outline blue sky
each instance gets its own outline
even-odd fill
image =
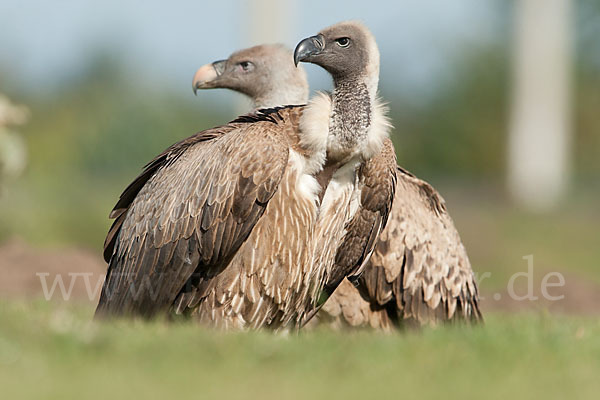
[[[20,83],[41,90],[52,88],[86,65],[90,57],[98,48],[118,53],[125,63],[137,73],[133,79],[173,88],[188,87],[195,69],[202,64],[228,56],[232,51],[264,40],[265,35],[274,36],[271,42],[282,42],[292,47],[301,39],[337,21],[358,18],[369,26],[377,38],[382,56],[382,73],[393,86],[427,89],[444,70],[448,60],[456,50],[489,40],[495,33],[494,0],[465,0],[329,1],[318,0],[278,2],[286,19],[280,20],[261,11],[260,5],[270,1],[201,1],[181,0],[169,3],[156,0],[105,0],[101,2],[77,0],[3,0],[0,4],[0,67],[8,68]],[[308,66],[309,77],[314,86],[328,86],[328,81],[324,74],[312,66]]]

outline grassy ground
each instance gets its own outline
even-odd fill
[[[286,337],[265,332],[220,334],[190,325],[155,323],[133,323],[97,324],[90,322],[93,305],[81,306],[31,301],[4,300],[0,297],[0,398],[89,399],[148,398],[254,398],[269,399],[344,398],[462,398],[502,399],[525,398],[597,398],[600,388],[600,321],[597,317],[556,316],[544,313],[504,314],[486,313],[486,326],[473,328],[457,326],[387,336],[366,332],[340,333],[327,331],[309,332]],[[490,302],[491,293],[503,292],[512,273],[528,270],[523,256],[534,254],[536,295],[543,273],[558,270],[566,275],[567,288],[574,278],[596,286],[600,281],[597,226],[600,222],[596,196],[579,196],[569,206],[549,215],[539,216],[521,212],[505,205],[492,194],[487,197],[465,191],[454,193],[441,187],[468,251],[475,271],[491,275],[480,285]],[[105,218],[87,219],[78,214],[90,212],[66,205],[76,216],[74,226],[41,243],[71,241],[74,232],[79,233],[81,244],[102,242]],[[48,237],[27,233],[39,231],[23,218],[16,231],[32,242]],[[580,312],[584,305],[572,290],[580,291],[580,285],[563,293],[572,303],[571,312]],[[595,297],[587,300],[587,310],[599,309]],[[89,228],[79,229],[79,221],[91,221]],[[5,209],[0,212],[9,221],[10,212]],[[53,225],[44,226],[50,233]]]
[[[545,315],[488,315],[486,326],[472,328],[457,326],[386,336],[369,332],[339,333],[327,331],[308,332],[286,337],[265,332],[225,334],[203,330],[191,324],[166,325],[162,322],[97,324],[89,322],[92,310],[86,307],[58,306],[43,302],[13,302],[0,303],[0,385],[4,398],[180,398],[184,396],[196,398],[278,398],[295,399],[318,398],[479,398],[492,399],[525,398],[595,398],[600,390],[600,324],[599,320]]]
[[[117,399],[158,398],[259,398],[264,399],[349,398],[462,398],[502,399],[525,398],[596,398],[600,390],[600,320],[591,317],[557,316],[541,313],[513,314],[486,314],[486,326],[471,328],[455,326],[388,336],[365,332],[341,333],[322,331],[284,337],[267,333],[220,334],[190,325],[140,324],[121,323],[106,325],[90,323],[92,306],[59,305],[44,302],[5,300],[0,295],[0,399],[29,398]],[[600,215],[597,206],[597,190],[577,193],[562,209],[547,215],[526,214],[507,205],[495,190],[451,189],[457,185],[439,185],[478,274],[490,274],[480,285],[489,302],[493,293],[504,293],[511,274],[528,270],[523,256],[534,255],[536,296],[544,273],[557,271],[565,274],[568,288],[573,280],[587,282],[592,286],[600,284],[598,234]],[[73,184],[74,180],[64,186],[76,186],[71,197],[54,187],[48,190],[62,195],[49,201],[45,189],[33,197],[26,187],[8,193],[4,200],[9,207],[0,207],[0,238],[16,233],[32,244],[47,245],[67,243],[92,247],[97,254],[107,227],[106,213],[119,191]],[[558,291],[573,303],[570,312],[599,309],[594,296],[585,307],[573,291],[581,292],[579,284],[566,291]],[[33,205],[41,197],[55,206],[36,209]],[[92,202],[82,197],[82,186],[94,194]],[[67,272],[76,267],[65,265]]]

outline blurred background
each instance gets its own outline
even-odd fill
[[[298,41],[339,20],[361,19],[376,35],[381,53],[381,93],[390,106],[399,164],[436,186],[446,201],[478,274],[486,310],[548,309],[552,312],[596,314],[600,311],[600,209],[598,199],[600,190],[600,3],[596,0],[424,0],[374,1],[366,8],[363,1],[180,1],[167,5],[160,1],[108,0],[101,2],[23,0],[0,2],[0,272],[0,299],[43,296],[45,275],[50,286],[58,274],[85,273],[97,280],[103,278],[102,244],[110,222],[107,217],[123,188],[136,176],[144,164],[169,145],[200,130],[227,122],[249,106],[238,94],[203,90],[194,98],[190,83],[198,66],[226,57],[237,49],[264,42],[281,42],[293,48]],[[540,296],[540,283],[549,272],[560,272],[565,285],[551,289],[562,300],[550,301]],[[520,271],[529,274],[514,280],[517,294],[526,294],[531,282],[537,301],[516,301],[506,294],[510,278]],[[313,89],[327,89],[332,85],[324,72],[309,64],[307,71]],[[75,299],[90,302],[82,280],[63,282]],[[57,288],[52,298],[62,301]],[[533,270],[527,269],[531,254]]]

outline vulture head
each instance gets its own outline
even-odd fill
[[[302,40],[297,46],[294,52],[294,61],[297,66],[299,62],[313,63],[320,66],[329,72],[336,82],[348,80],[360,80],[365,82],[369,88],[376,91],[379,73],[379,51],[373,36],[365,25],[357,21],[348,21],[336,24],[324,29],[316,35]]]
[[[327,133],[327,156],[330,161],[348,160],[358,155],[364,160],[369,159],[380,152],[384,140],[389,136],[390,123],[386,115],[387,110],[377,97],[377,92],[379,77],[379,51],[374,37],[365,25],[356,21],[349,21],[336,24],[322,30],[317,35],[306,38],[299,42],[294,51],[294,63],[305,62],[316,64],[330,73],[334,81],[334,88],[330,95],[315,96],[303,116],[302,130],[313,132],[310,137],[320,138],[323,133]]]
[[[227,60],[220,60],[200,67],[195,74],[193,80],[193,89],[195,94],[200,89],[227,88],[245,94],[252,99],[256,108],[261,108],[292,104],[305,104],[308,97],[308,84],[304,70],[296,68],[293,63],[291,50],[280,44],[265,44],[234,52]]]

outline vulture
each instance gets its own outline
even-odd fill
[[[399,327],[424,325],[456,320],[477,321],[481,320],[478,302],[478,289],[465,248],[446,208],[444,199],[431,185],[398,166],[397,181],[392,209],[386,226],[381,233],[374,251],[366,265],[363,273],[354,284],[347,280],[343,280],[310,324],[317,322],[328,323],[336,327],[370,327],[387,331]],[[294,67],[289,49],[282,45],[261,45],[236,52],[227,59],[202,66],[194,75],[193,84],[194,92],[201,89],[227,88],[248,95],[256,108],[305,103],[308,97],[308,85],[303,69]]]
[[[481,321],[476,281],[465,251],[441,196],[428,184],[396,165],[394,148],[388,136],[389,125],[381,104],[375,96],[378,84],[379,54],[374,40],[364,40],[368,44],[359,48],[354,41],[338,34],[336,44],[343,49],[353,49],[359,53],[352,63],[326,68],[333,78],[334,90],[331,96],[324,95],[320,98],[330,100],[328,118],[330,131],[346,130],[333,135],[327,149],[328,164],[338,144],[349,136],[348,132],[360,132],[361,126],[370,122],[380,126],[382,143],[380,152],[362,164],[362,189],[358,210],[344,228],[345,236],[337,251],[334,268],[324,288],[327,295],[335,293],[324,305],[325,315],[333,316],[334,322],[356,326],[369,326],[389,331],[393,326],[415,326],[453,319],[469,321]],[[389,173],[386,168],[394,169],[394,195],[393,208],[384,211],[393,213],[392,222],[381,235],[372,229],[382,230],[385,226],[372,225],[370,199],[365,197],[365,186],[382,195],[387,189],[378,186],[381,182],[370,182],[369,177]],[[295,62],[305,59],[303,44],[310,48],[309,54],[323,46],[324,38],[321,34],[300,43],[295,52]],[[362,61],[366,71],[357,79],[338,79],[348,69],[355,69]],[[331,57],[330,53],[317,50],[315,56],[309,56],[308,61],[320,65]],[[358,262],[361,268],[344,280],[340,272],[347,271]],[[361,24],[355,22],[354,27],[357,31],[368,32]],[[316,307],[309,315],[308,320],[320,307]],[[368,112],[356,113],[362,107]],[[368,235],[366,229],[378,235]]]
[[[144,170],[125,190],[110,215],[115,220],[105,239],[104,256],[109,265],[96,313],[98,317],[123,316],[153,317],[165,313],[186,315],[208,325],[221,328],[298,327],[310,318],[323,288],[331,293],[345,277],[355,278],[360,274],[387,220],[396,184],[395,154],[387,138],[389,125],[376,96],[379,68],[379,53],[373,37],[363,24],[345,21],[299,43],[293,57],[295,62],[310,62],[321,66],[334,77],[334,92],[329,95],[318,95],[307,104],[262,109],[240,117],[225,125],[200,132],[170,147],[147,164]],[[241,61],[235,66],[251,72],[250,64]],[[217,76],[226,63],[211,67]]]

